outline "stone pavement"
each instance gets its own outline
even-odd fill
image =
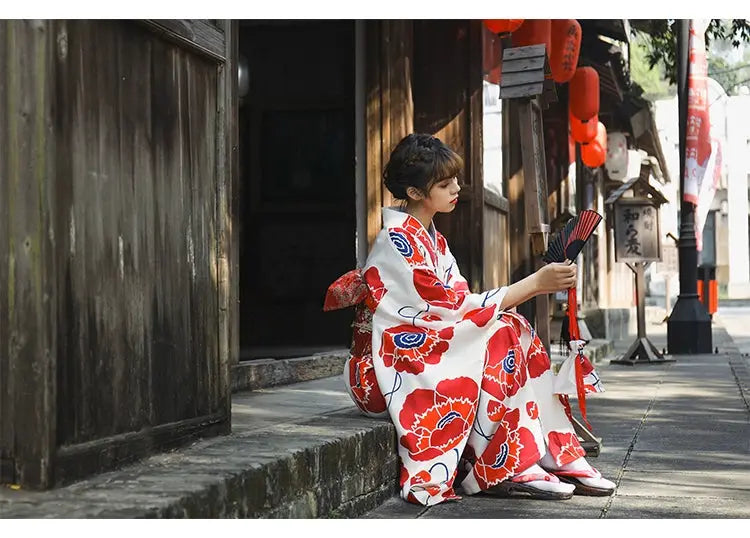
[[[355,517],[379,505],[395,493],[398,473],[394,428],[388,421],[365,418],[354,407],[340,376],[234,394],[232,402],[232,434],[196,441],[188,446],[152,456],[136,463],[59,488],[47,491],[15,490],[0,485],[0,518],[286,518]]]
[[[744,518],[750,517],[750,363],[721,326],[718,316],[714,323],[714,343],[720,354],[675,356],[677,362],[631,366],[609,364],[608,360],[596,364],[607,392],[588,398],[588,416],[596,435],[603,438],[601,454],[590,462],[618,485],[616,493],[610,498],[576,496],[566,501],[545,501],[525,499],[500,499],[487,496],[464,496],[462,500],[425,508],[393,498],[363,517],[370,518]],[[650,324],[647,328],[648,338],[660,349],[666,346],[666,324]],[[624,353],[631,341],[615,342],[615,353]]]
[[[17,491],[0,486],[0,518],[200,517],[205,518],[257,517],[294,518],[351,517],[385,518],[750,518],[750,364],[740,352],[750,352],[750,339],[742,340],[739,349],[720,326],[721,318],[717,317],[714,335],[720,354],[679,356],[674,363],[632,366],[609,365],[608,360],[596,359],[607,392],[588,399],[589,418],[596,434],[604,439],[601,454],[590,461],[619,486],[611,498],[579,497],[564,501],[543,501],[476,496],[426,509],[395,498],[398,472],[395,431],[390,422],[360,417],[349,400],[339,376],[233,395],[233,434],[204,440],[61,488],[45,492]],[[660,350],[666,344],[666,325],[648,324],[648,335]],[[725,318],[727,323],[750,336],[750,317],[743,313]],[[614,342],[615,352],[625,352],[631,341]]]

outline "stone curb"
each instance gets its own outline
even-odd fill
[[[252,390],[313,380],[342,374],[345,362],[348,357],[348,350],[344,349],[325,353],[321,353],[310,356],[286,359],[278,359],[268,358],[240,362],[232,368],[231,379],[233,392]]]
[[[188,448],[154,456],[142,462],[65,487],[43,492],[0,490],[0,514],[5,518],[311,518],[356,517],[376,507],[397,493],[398,473],[394,427],[389,422],[362,417],[355,409],[316,417],[305,422],[279,424],[262,430],[197,442]]]

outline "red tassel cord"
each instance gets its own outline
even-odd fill
[[[591,430],[591,425],[587,419],[586,412],[584,377],[583,367],[585,359],[581,351],[579,351],[576,357],[575,362],[576,390],[577,388],[578,404],[582,418],[587,427]],[[567,313],[569,324],[570,341],[580,340],[580,331],[577,322],[577,298],[576,287],[568,289],[568,309]]]

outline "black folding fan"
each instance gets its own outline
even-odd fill
[[[574,261],[597,226],[602,221],[602,216],[595,211],[591,210],[584,210],[578,215],[570,219],[555,238],[549,241],[548,249],[542,257],[543,260],[548,263],[557,262],[563,262],[567,260]]]
[[[593,232],[602,219],[601,215],[592,210],[584,210],[578,215],[570,219],[555,238],[550,240],[547,252],[541,257],[546,263],[561,262],[568,260],[574,261]],[[576,287],[568,289],[568,310],[566,316],[567,322],[562,325],[561,341],[567,342],[570,347],[571,340],[581,340],[577,317],[577,298]],[[586,425],[591,428],[586,416],[585,391],[579,360],[584,361],[580,348],[576,358],[576,383],[578,395],[578,402],[582,418]],[[569,406],[566,394],[564,398],[565,405]]]

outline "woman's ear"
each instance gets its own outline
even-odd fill
[[[413,200],[418,201],[423,199],[423,195],[420,190],[415,187],[411,186],[407,188],[406,192],[408,197]]]

